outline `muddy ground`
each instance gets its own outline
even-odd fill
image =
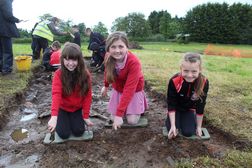
[[[69,141],[62,144],[53,144],[47,145],[42,143],[47,131],[47,123],[49,119],[51,100],[51,73],[42,71],[41,69],[37,69],[34,73],[34,77],[30,82],[29,88],[22,95],[22,103],[17,103],[20,101],[12,101],[17,108],[8,112],[8,121],[0,132],[0,167],[22,167],[26,168],[35,167],[83,167],[87,168],[116,167],[124,168],[133,167],[153,167],[157,168],[162,167],[174,167],[174,162],[183,158],[190,159],[202,156],[221,158],[228,149],[236,148],[242,150],[246,147],[237,139],[230,135],[212,127],[210,125],[204,124],[208,129],[212,139],[206,141],[198,140],[188,140],[178,136],[175,140],[169,141],[162,134],[162,128],[166,114],[165,102],[163,101],[164,96],[151,91],[150,87],[145,87],[149,102],[149,108],[144,115],[148,118],[149,126],[145,128],[129,129],[120,129],[116,131],[104,127],[106,121],[102,118],[92,117],[95,126],[91,128],[94,133],[93,141]],[[92,85],[93,93],[92,114],[97,113],[107,117],[109,116],[106,111],[106,107],[108,102],[108,98],[100,98],[100,90],[103,84],[103,73],[93,73]]]

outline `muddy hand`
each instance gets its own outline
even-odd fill
[[[123,125],[123,121],[122,117],[115,116],[114,119],[113,127],[115,131],[116,130],[118,129],[116,128],[121,128],[122,123]]]
[[[57,122],[57,116],[51,116],[50,120],[48,122],[48,128],[50,132],[53,132],[55,130]]]
[[[104,97],[108,96],[107,93],[108,87],[104,87],[106,86],[102,87],[101,91],[101,95]]]
[[[171,139],[176,137],[177,135],[177,131],[176,127],[171,127],[171,129],[169,131],[168,135],[168,139]]]
[[[202,136],[202,129],[198,127],[197,127],[196,131],[196,135],[200,137]]]
[[[85,122],[87,126],[93,126],[95,124],[89,119],[84,119]]]

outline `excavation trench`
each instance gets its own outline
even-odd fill
[[[239,143],[235,138],[230,138],[229,134],[223,132],[208,125],[207,127],[212,139],[206,141],[198,140],[189,140],[179,137],[172,141],[168,141],[162,134],[162,128],[166,114],[165,102],[162,95],[157,94],[146,86],[146,91],[150,107],[146,112],[144,116],[148,118],[149,126],[145,128],[127,129],[120,129],[116,131],[104,127],[105,123],[105,118],[109,116],[106,109],[108,102],[108,98],[101,98],[100,91],[103,84],[103,73],[92,73],[92,80],[93,100],[91,109],[93,117],[90,118],[96,125],[90,129],[94,132],[94,138],[90,141],[69,141],[62,144],[53,144],[47,145],[43,144],[43,140],[47,131],[47,123],[49,119],[51,100],[51,73],[38,69],[34,72],[34,76],[30,82],[29,87],[23,94],[22,104],[16,103],[17,109],[8,112],[8,121],[0,132],[0,167],[93,167],[91,168],[100,167],[165,167],[174,166],[174,162],[183,158],[191,159],[202,156],[207,156],[217,158],[222,158],[228,149],[237,148],[243,150],[246,144]]]

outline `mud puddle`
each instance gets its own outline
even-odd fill
[[[91,119],[96,125],[90,129],[94,132],[94,137],[92,141],[71,141],[61,144],[47,145],[43,144],[43,140],[47,131],[47,123],[49,119],[51,102],[51,73],[37,71],[34,75],[34,79],[31,80],[29,89],[24,94],[24,99],[22,104],[20,104],[16,110],[9,113],[9,121],[0,133],[0,167],[79,167],[119,167],[123,168],[130,167],[165,167],[174,166],[174,162],[182,158],[190,159],[202,156],[206,156],[219,158],[223,156],[228,149],[235,148],[234,143],[225,134],[210,127],[207,128],[212,138],[207,141],[195,140],[195,141],[184,139],[179,137],[172,141],[168,141],[162,134],[162,128],[166,114],[165,102],[157,95],[152,92],[147,92],[149,103],[149,109],[145,114],[149,122],[149,126],[145,128],[129,129],[120,129],[117,131],[110,129],[104,128],[105,122],[109,116],[106,111],[108,102],[108,98],[100,98],[100,91],[103,84],[103,73],[93,73],[92,83],[93,97]]]

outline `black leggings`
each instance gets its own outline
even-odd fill
[[[80,136],[84,133],[85,129],[85,123],[82,116],[82,109],[80,109],[74,112],[68,112],[61,109],[60,108],[57,120],[56,131],[61,138],[63,139],[67,139],[72,134],[75,136],[79,137]]]
[[[176,127],[184,136],[189,137],[193,135],[195,135],[196,131],[196,116],[194,112],[189,112],[191,111],[186,112],[182,112],[176,111],[175,116],[175,123]],[[170,122],[169,116],[168,118],[167,116],[166,122],[166,126],[168,131],[169,131],[171,127]]]

